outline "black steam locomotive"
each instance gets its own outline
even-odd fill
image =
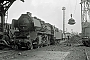
[[[48,23],[46,23],[42,20],[36,17],[32,17],[31,14],[32,13],[27,12],[27,14],[22,14],[19,18],[18,20],[14,19],[12,20],[12,24],[8,25],[13,27],[9,28],[8,29],[8,34],[10,38],[9,42],[8,40],[9,44],[7,43],[11,48],[16,49],[26,48],[27,49],[39,48],[45,46],[52,45],[50,44],[55,44],[55,40],[59,40],[62,39],[62,31],[57,28],[54,26]]]

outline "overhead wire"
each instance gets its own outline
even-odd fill
[[[75,14],[77,6],[77,0],[76,0],[75,7],[73,14]]]
[[[72,1],[70,0],[68,0],[69,9],[69,13],[74,15],[76,11],[77,5],[77,0],[76,1],[75,6],[73,7],[75,7],[73,12],[72,9],[73,11],[72,7],[72,3],[71,5]]]
[[[72,15],[74,15],[76,10],[77,4],[77,0],[76,0],[75,7],[74,11],[72,11],[73,9],[72,8],[75,6],[71,3],[73,2],[70,0],[69,1],[71,2],[69,3],[73,5],[71,5],[70,4],[71,10],[71,17],[68,22],[68,24],[72,25],[75,24],[75,21],[72,17]]]
[[[68,1],[69,9],[69,13],[73,12],[72,11],[71,2],[71,0]]]

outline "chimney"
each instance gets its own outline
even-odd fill
[[[27,16],[28,14],[31,18],[32,13],[28,12],[27,11]]]

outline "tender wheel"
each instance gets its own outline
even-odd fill
[[[40,43],[39,48],[42,48],[43,46],[43,44],[41,44]]]
[[[29,43],[27,43],[27,48],[28,50],[33,49],[33,45]]]
[[[50,44],[47,45],[50,46]]]
[[[27,44],[27,49],[29,50],[31,47],[30,43]]]
[[[33,49],[35,49],[39,47],[37,46],[39,45],[35,44],[33,45]]]
[[[13,49],[15,49],[15,46],[13,45],[10,47]]]
[[[40,45],[38,45],[37,48],[40,48]]]
[[[14,48],[16,50],[20,49],[19,48],[18,45],[15,45]]]
[[[86,46],[86,45],[85,41],[82,41],[83,45]]]
[[[33,45],[32,44],[30,49],[33,49]]]

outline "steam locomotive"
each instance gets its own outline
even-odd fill
[[[83,45],[90,47],[90,22],[86,22],[88,21],[84,22],[83,21],[82,33],[82,41]]]
[[[31,14],[32,13],[27,12],[26,14],[22,14],[19,18],[18,20],[14,19],[12,20],[12,24],[8,26],[11,26],[11,29],[10,27],[8,33],[10,38],[9,43],[9,44],[11,47],[12,48],[17,50],[18,49],[24,48],[28,49],[39,48],[45,46],[52,45],[50,44],[55,44],[55,40],[61,40],[62,38],[62,30],[60,30],[54,26],[48,23],[46,23],[42,20],[36,17],[32,17]]]

